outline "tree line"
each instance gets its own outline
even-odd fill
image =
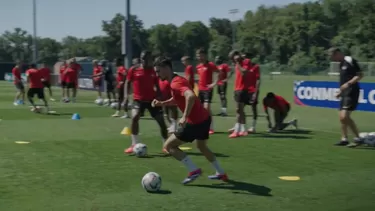
[[[141,19],[136,15],[131,15],[130,22],[132,33],[132,45],[133,55],[139,55],[142,50],[148,49],[156,54],[166,54],[176,61],[185,55],[194,57],[194,50],[202,47],[208,50],[210,59],[219,56],[227,57],[228,53],[233,47],[246,53],[253,61],[273,68],[300,73],[306,70],[315,71],[325,70],[329,63],[325,50],[332,46],[337,46],[360,61],[375,61],[375,5],[374,0],[321,0],[313,2],[289,4],[285,6],[259,6],[256,11],[247,11],[243,18],[235,21],[225,18],[210,18],[208,26],[199,21],[187,21],[180,26],[172,24],[158,24],[146,29]],[[39,57],[43,62],[52,63],[60,59],[89,56],[95,58],[102,58],[111,59],[121,56],[121,23],[124,18],[123,14],[116,14],[111,20],[103,20],[101,24],[105,36],[95,36],[85,39],[72,36],[64,37],[61,43],[51,38],[38,38]],[[17,58],[26,61],[32,61],[32,36],[20,27],[13,30],[7,31],[0,36],[0,61],[12,61]],[[234,29],[236,43],[232,43],[232,29]]]

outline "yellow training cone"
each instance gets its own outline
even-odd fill
[[[124,128],[121,132],[122,135],[130,135],[131,133],[131,132],[130,128],[126,127],[124,127]]]

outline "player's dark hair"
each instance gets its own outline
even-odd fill
[[[275,98],[275,94],[272,92],[268,92],[266,96],[267,99],[271,99]]]
[[[115,64],[117,67],[122,65],[123,63],[123,59],[119,58],[116,58],[115,60]]]
[[[146,50],[145,50],[141,52],[140,57],[142,60],[146,60],[144,59],[149,58],[153,55],[152,54],[150,51]]]
[[[207,54],[206,50],[203,48],[199,48],[196,52],[196,54]]]
[[[34,63],[32,63],[28,66],[31,68],[36,68],[38,66]]]
[[[157,57],[154,62],[154,66],[166,67],[167,66],[171,68],[172,70],[172,62],[170,58],[163,56],[159,56],[161,57]]]
[[[240,55],[240,52],[236,50],[232,50],[228,55],[229,59],[231,59],[232,60],[234,56],[239,55]]]
[[[215,58],[215,62],[219,63],[223,63],[224,60],[222,56],[216,56]]]

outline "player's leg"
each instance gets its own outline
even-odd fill
[[[209,112],[211,117],[212,117],[211,102],[212,102],[213,92],[212,90],[208,90],[210,91],[205,91],[203,96],[204,100],[204,108],[206,108]],[[214,133],[214,126],[213,119],[211,122],[210,129],[209,133],[212,134]]]
[[[223,116],[227,116],[227,99],[226,95],[227,83],[225,83],[223,84],[218,86],[218,93],[220,98],[221,104],[221,111],[220,115]]]
[[[178,117],[178,108],[175,106],[169,106],[169,111],[170,115],[171,125],[168,129],[170,133],[177,131]]]
[[[201,169],[199,168],[195,165],[187,154],[179,149],[179,146],[186,143],[192,142],[195,140],[194,131],[190,130],[190,126],[191,125],[187,124],[183,127],[179,128],[179,130],[175,132],[175,133],[168,137],[164,144],[164,149],[177,160],[183,163],[183,164],[187,169],[189,172],[188,176],[182,181],[183,184],[187,184],[193,181],[199,177],[202,173]]]
[[[98,99],[102,99],[102,89],[101,91],[102,84],[102,80],[100,79],[98,80],[96,80],[96,86],[98,97]]]
[[[44,90],[44,88],[39,88],[37,89],[36,90],[37,94],[36,92],[38,98],[43,101],[45,107],[48,113],[49,109],[48,103],[45,97]]]
[[[241,136],[245,136],[247,135],[246,126],[246,118],[244,110],[245,105],[244,102],[246,102],[247,98],[246,93],[243,91],[235,91],[235,95],[237,119],[234,129],[233,133],[228,137],[233,138],[235,138]]]
[[[110,105],[112,101],[111,95],[113,91],[112,88],[112,84],[109,82],[105,83],[107,84],[106,87],[107,85],[107,90],[106,91],[107,97],[109,104],[107,105]]]
[[[162,138],[162,143],[163,143],[167,140],[168,136],[168,131],[167,126],[164,119],[163,111],[161,107],[153,107],[152,108],[151,103],[145,103],[145,106],[153,118],[158,124],[160,129],[160,131]],[[164,149],[163,147],[163,151],[166,152]]]
[[[257,107],[258,103],[258,97],[259,93],[257,90],[257,92],[249,94],[250,101],[250,105],[251,109],[253,115],[252,124],[248,131],[248,132],[253,133],[256,131],[256,124],[258,116],[258,111]]]
[[[69,102],[71,97],[71,92],[74,87],[74,83],[70,82],[68,83],[66,83],[66,88],[65,86],[66,94],[66,98],[65,98],[64,102]]]
[[[23,82],[18,82],[20,83],[15,84],[17,90],[14,101],[14,105],[19,105],[21,104],[21,100],[22,94],[22,92],[24,96],[24,87],[22,83]]]
[[[131,146],[123,151],[126,153],[133,153],[133,149],[134,145],[140,142],[139,135],[138,137],[139,131],[139,125],[140,113],[145,110],[145,107],[143,103],[139,101],[134,101],[133,104],[132,112],[131,125]]]
[[[19,103],[24,104],[25,98],[25,88],[23,83],[19,84],[21,85],[20,88],[20,94],[21,102]]]
[[[33,112],[38,110],[36,105],[33,99],[34,95],[36,94],[35,89],[36,88],[29,88],[27,92],[27,98],[29,102],[32,106],[33,108],[30,110],[33,111]]]
[[[354,138],[353,143],[348,145],[350,147],[356,147],[360,145],[364,144],[364,140],[360,138],[358,128],[354,120],[352,119],[351,114],[356,108],[358,104],[359,94],[359,89],[358,91],[350,93],[349,98],[346,103],[345,109],[342,109],[341,113],[342,117],[346,119],[347,127],[349,127],[354,136]]]
[[[48,81],[46,81],[45,84],[45,88],[47,88],[49,92],[50,99],[51,101],[55,101],[55,99],[53,97],[53,92],[51,87],[51,83]]]
[[[77,92],[78,88],[77,90],[78,86],[78,82],[76,81],[77,82],[72,82],[72,86],[71,84],[72,88],[71,87],[72,91],[72,102],[75,102],[76,100]]]
[[[169,106],[163,106],[162,108],[164,115],[165,118],[170,125],[171,123],[170,111]]]
[[[118,96],[117,100],[118,100],[117,108],[116,112],[111,116],[114,117],[119,117],[120,115],[120,113],[123,101],[124,101],[124,88],[125,87],[121,86],[117,88],[118,95],[116,96]],[[126,114],[125,112],[124,116]]]
[[[63,102],[66,98],[66,82],[62,81],[61,82],[61,93],[62,97],[61,99]]]

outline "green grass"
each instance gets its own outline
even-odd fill
[[[314,211],[319,210],[330,211],[357,210],[366,211],[374,210],[375,186],[374,150],[366,149],[352,149],[331,146],[340,137],[336,110],[319,108],[293,106],[290,118],[295,117],[300,120],[300,125],[308,132],[298,134],[286,133],[269,136],[265,133],[266,123],[264,117],[258,120],[258,134],[244,138],[229,140],[226,133],[211,135],[210,146],[229,175],[235,182],[225,185],[207,180],[205,176],[213,172],[212,166],[194,149],[189,152],[194,162],[203,168],[205,174],[191,185],[183,186],[179,183],[186,175],[186,169],[180,163],[169,157],[160,156],[161,142],[157,126],[151,119],[141,119],[141,138],[148,146],[151,159],[141,159],[124,155],[122,150],[129,145],[130,138],[119,134],[122,128],[129,125],[129,120],[115,119],[108,117],[113,113],[113,109],[94,106],[95,92],[79,91],[79,102],[75,104],[52,103],[52,108],[63,115],[57,116],[30,113],[28,106],[13,107],[12,103],[14,89],[10,83],[1,82],[0,87],[0,173],[0,211],[11,211],[142,211],[153,209],[160,211],[182,210],[223,211],[257,210]],[[280,76],[273,80],[263,79],[261,97],[268,91],[274,91],[292,101],[292,81],[299,78],[289,76]],[[143,175],[151,170],[157,172],[162,176],[163,182],[162,189],[172,192],[168,194],[148,194],[141,187],[140,181]],[[375,113],[355,112],[353,115],[362,131],[375,131],[374,125]],[[216,131],[224,132],[234,124],[234,105],[229,103],[230,118],[214,117]],[[302,180],[294,182],[279,180],[278,176],[300,176]],[[79,121],[70,120],[72,113],[79,113],[83,118]],[[215,95],[214,112],[219,112],[218,99]],[[14,141],[27,141],[31,143],[24,145],[15,144]]]

